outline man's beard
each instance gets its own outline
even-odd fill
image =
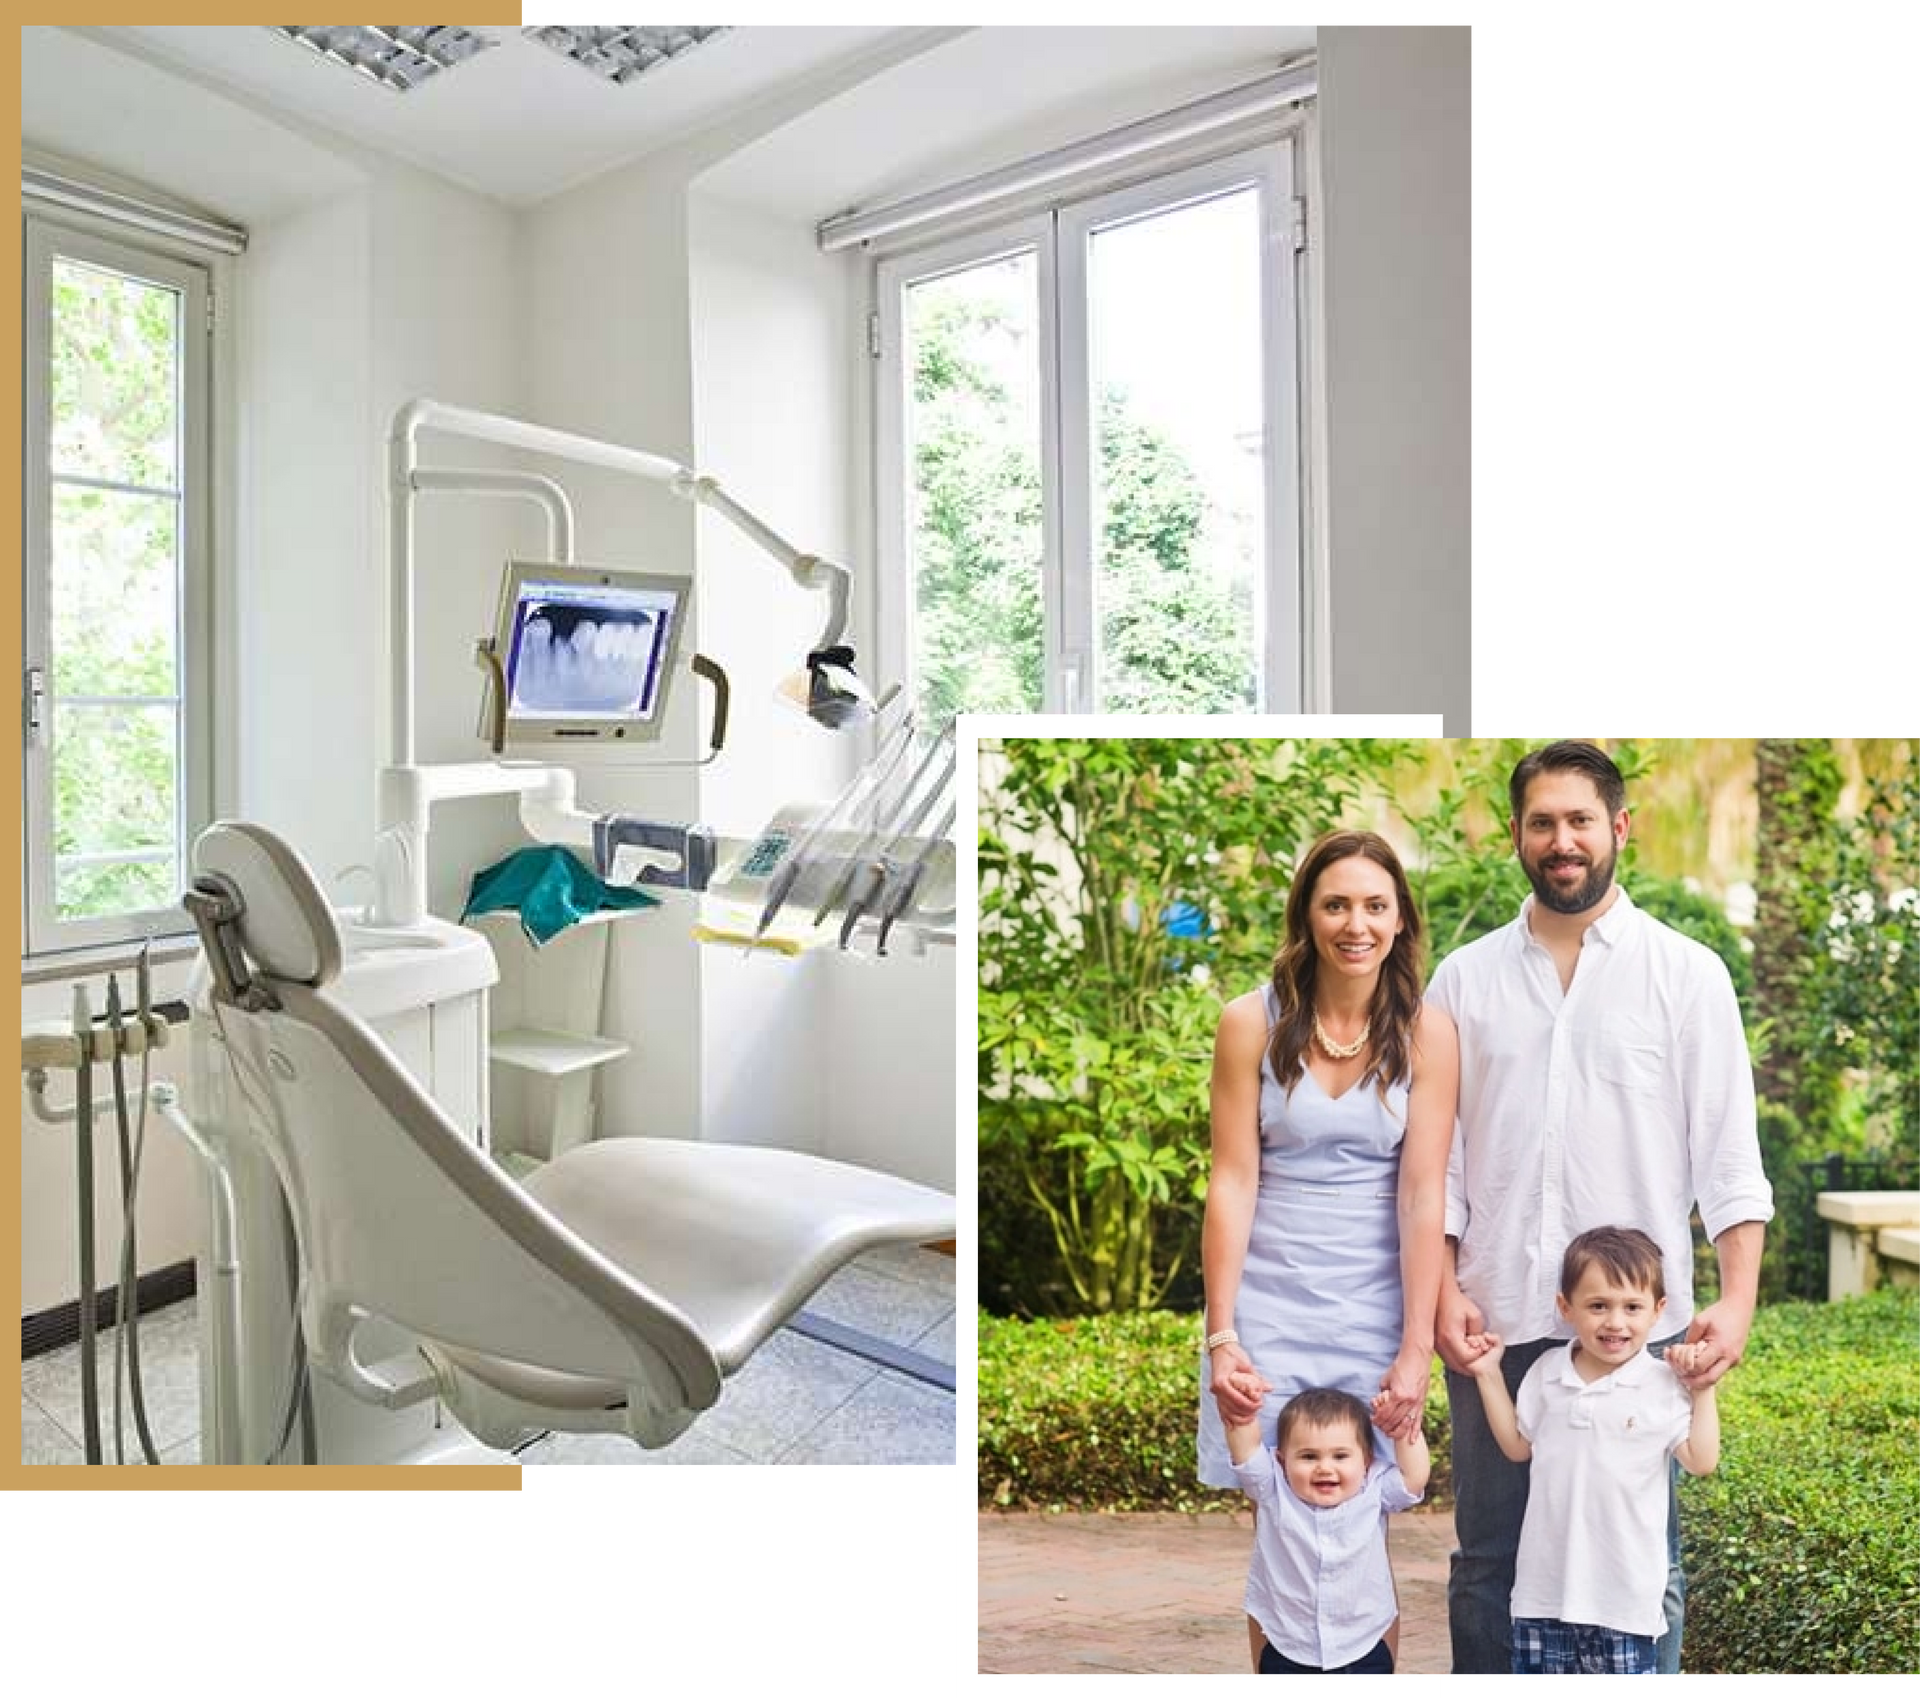
[[[1549,861],[1570,858],[1547,855],[1538,863],[1522,862],[1537,899],[1549,910],[1564,914],[1578,914],[1589,910],[1605,897],[1612,884],[1618,850],[1612,850],[1604,860],[1588,862],[1586,878],[1577,886],[1570,889],[1554,885],[1547,880],[1546,866]]]

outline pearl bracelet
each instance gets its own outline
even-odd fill
[[[1222,1344],[1229,1343],[1239,1343],[1239,1337],[1237,1332],[1231,1329],[1224,1329],[1206,1337],[1204,1349],[1209,1353],[1215,1348]]]

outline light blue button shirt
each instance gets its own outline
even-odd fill
[[[1362,1657],[1378,1642],[1397,1612],[1386,1552],[1385,1516],[1417,1503],[1393,1460],[1376,1457],[1357,1495],[1335,1506],[1319,1507],[1305,1503],[1288,1487],[1274,1451],[1265,1448],[1234,1469],[1241,1489],[1259,1508],[1244,1607],[1260,1624],[1273,1649],[1296,1663],[1325,1670],[1337,1669]]]

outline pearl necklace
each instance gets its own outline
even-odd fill
[[[1370,1032],[1370,1021],[1364,1025],[1356,1039],[1348,1045],[1337,1045],[1329,1038],[1316,1008],[1312,1018],[1312,1029],[1314,1038],[1328,1057],[1338,1060],[1350,1059],[1359,1054],[1366,1045]]]

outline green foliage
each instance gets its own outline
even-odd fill
[[[1920,1418],[1920,1370],[1914,1349],[1920,1306],[1912,1291],[1882,1293],[1837,1304],[1785,1304],[1760,1311],[1745,1363],[1722,1383],[1723,1456],[1714,1475],[1682,1481],[1683,1529],[1688,1586],[1686,1649],[1688,1670],[1727,1672],[1905,1672],[1920,1664],[1920,1462],[1913,1439]]]
[[[1832,884],[1816,935],[1820,970],[1812,978],[1804,1010],[1803,1035],[1813,1054],[1825,1065],[1859,1082],[1864,1116],[1858,1148],[1865,1153],[1901,1156],[1910,1179],[1920,1138],[1920,887],[1920,763],[1910,758],[1894,775],[1870,784],[1864,807],[1840,829],[1834,846]]]
[[[1019,366],[1025,334],[1011,313],[971,299],[942,299],[915,325],[915,554],[918,562],[916,646],[923,714],[936,724],[962,708],[988,712],[1036,711],[1042,705],[1044,634],[1041,564],[1041,484],[1034,422],[1004,373]]]
[[[174,290],[71,262],[58,261],[52,271],[52,463],[56,469],[124,484],[170,488],[175,477],[176,389],[173,352],[180,298]]]
[[[1252,709],[1258,693],[1246,637],[1251,614],[1194,565],[1194,547],[1208,508],[1205,494],[1177,449],[1162,435],[1130,418],[1123,395],[1103,396],[1100,447],[1105,504],[1100,572],[1102,642],[1101,708],[1116,712],[1220,712]]]
[[[995,776],[982,813],[978,1094],[983,1185],[1045,1215],[1056,1260],[1037,1268],[1006,1256],[1000,1223],[983,1210],[982,1262],[985,1300],[999,1308],[1098,1311],[1152,1307],[1193,1260],[1208,1152],[1207,1081],[1222,986],[1236,993],[1266,976],[1295,849],[1366,792],[1400,747],[1359,742],[1014,739],[984,756]],[[1204,936],[1171,937],[1163,919],[1184,903],[1205,916]],[[1033,1235],[1009,1222],[1009,1238]]]
[[[1429,972],[1456,949],[1511,922],[1530,888],[1517,859],[1503,848],[1411,875],[1416,903],[1422,913],[1429,942]]]
[[[1150,1312],[1031,1323],[979,1317],[979,1490],[982,1503],[1021,1507],[1194,1508],[1218,1496],[1193,1481],[1198,1362],[1196,1326],[1191,1317]]]
[[[915,302],[913,371],[917,662],[923,715],[937,723],[954,712],[1035,712],[1043,703],[1045,636],[1042,500],[1037,411],[1032,385],[1031,332],[1017,309],[991,295],[1001,277],[982,280],[979,293],[934,292]],[[1217,711],[1251,707],[1256,699],[1246,638],[1250,614],[1192,558],[1209,506],[1203,490],[1174,443],[1133,416],[1123,395],[1111,391],[1101,397],[1097,471],[1104,500],[1099,564],[1103,707],[1111,711]]]
[[[1807,1127],[1818,1127],[1831,1116],[1840,1082],[1829,1054],[1809,1040],[1808,1017],[1819,998],[1818,982],[1829,972],[1819,944],[1835,870],[1834,815],[1841,788],[1841,772],[1830,742],[1818,739],[1766,740],[1756,742],[1757,846],[1754,938],[1758,1015],[1771,1022],[1775,1040],[1757,1066],[1759,1091]]]
[[[162,850],[162,858],[57,869],[54,898],[61,919],[76,919],[159,907],[172,902],[179,886],[175,844],[178,709],[163,702],[179,689],[176,461],[177,293],[77,264],[59,263],[53,272],[52,425],[51,467],[55,473],[141,486],[137,491],[57,483],[52,501],[50,574],[53,842],[55,856]],[[162,704],[122,702],[116,698],[162,698]]]

